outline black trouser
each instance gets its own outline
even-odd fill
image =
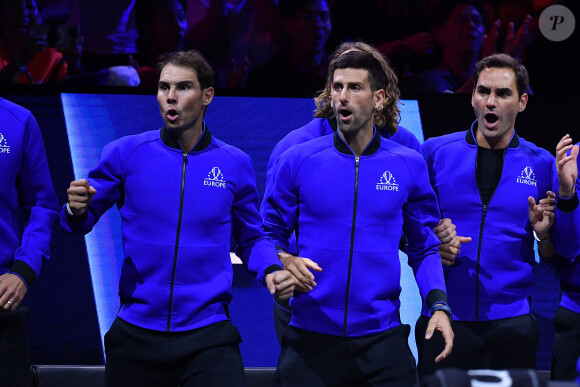
[[[559,306],[556,311],[553,319],[554,327],[554,344],[552,357],[551,376],[553,380],[574,380],[577,376],[576,367],[578,359],[580,356],[580,314]]]
[[[424,338],[429,319],[426,315],[419,318],[416,325],[415,336],[419,356],[418,369],[420,378],[432,374],[438,369],[442,368],[479,369],[506,369],[521,368],[536,369],[536,355],[539,339],[539,329],[535,317],[531,314],[497,320],[475,322],[453,321],[452,326],[454,333],[454,343],[453,350],[450,356],[438,363],[434,362],[435,358],[444,349],[444,341],[441,334],[437,330],[430,340],[425,340]]]
[[[289,325],[291,318],[291,308],[289,304],[289,300],[280,300],[275,295],[274,300],[273,308],[274,312],[274,326],[277,339],[280,345],[282,345],[282,337],[284,332]]]
[[[281,351],[276,372],[276,386],[306,387],[377,386],[408,387],[418,386],[418,379],[414,358],[408,346],[408,337],[410,330],[409,325],[402,325],[374,335],[352,338],[332,336],[299,329],[289,326],[284,332]]]
[[[187,332],[159,332],[138,327],[117,318],[105,336],[106,366],[106,386],[111,387],[155,387],[162,386],[166,387],[181,386],[187,387],[196,386],[247,386],[242,359],[239,349],[240,336],[237,329],[228,321],[221,322]]]
[[[16,310],[8,312],[4,310],[0,311],[0,386],[5,387],[28,387],[30,384],[30,353],[27,332],[26,330],[28,317],[30,312],[28,308],[24,306],[19,306]]]

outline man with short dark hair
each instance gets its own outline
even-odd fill
[[[454,331],[457,339],[453,354],[437,365],[431,360],[439,338],[426,342],[420,339],[427,326],[426,308],[417,322],[416,335],[419,357],[419,373],[421,377],[431,374],[438,368],[449,367],[468,369],[484,368],[495,369],[520,368],[535,368],[539,331],[538,325],[530,310],[530,299],[534,283],[532,269],[535,262],[534,237],[538,240],[539,257],[550,258],[555,252],[550,240],[551,228],[554,222],[555,195],[551,192],[553,155],[518,136],[515,131],[516,116],[526,108],[527,100],[528,72],[520,62],[505,54],[496,54],[478,61],[474,75],[474,85],[471,102],[477,119],[468,130],[429,139],[422,145],[422,152],[428,166],[431,183],[437,195],[442,217],[450,218],[455,225],[457,234],[472,238],[470,243],[461,244],[459,254],[442,260],[450,304],[453,309]]]
[[[432,231],[439,219],[435,195],[429,185],[425,162],[418,153],[381,137],[373,123],[375,112],[384,104],[387,79],[380,61],[367,52],[355,51],[342,54],[330,69],[331,83],[331,103],[338,128],[336,132],[293,147],[281,155],[274,172],[273,186],[264,199],[264,228],[282,253],[288,246],[288,237],[296,230],[299,260],[306,256],[311,262],[310,268],[317,270],[315,284],[308,292],[296,293],[293,299],[290,326],[284,331],[281,351],[276,374],[276,384],[283,386],[343,386],[363,384],[389,386],[418,385],[415,360],[408,346],[409,327],[401,324],[399,317],[400,267],[398,252],[401,229],[407,235],[409,264],[413,268],[422,295],[433,311],[426,338],[430,338],[434,330],[440,330],[445,338],[444,350],[436,357],[438,361],[448,356],[452,348],[453,338],[438,248],[439,241]]]
[[[213,137],[202,118],[214,95],[214,72],[201,55],[194,51],[170,53],[161,60],[157,96],[160,112],[165,124],[161,129],[122,138],[104,147],[100,164],[90,172],[88,180],[74,180],[68,190],[68,202],[61,212],[61,226],[65,231],[83,234],[89,232],[102,214],[116,203],[122,219],[124,259],[119,288],[121,306],[116,319],[105,337],[106,381],[109,386],[244,386],[246,382],[239,346],[241,339],[237,330],[229,320],[228,305],[232,297],[231,290],[233,272],[229,251],[232,231],[237,245],[236,253],[261,282],[282,299],[290,297],[293,291],[293,278],[289,272],[281,269],[274,247],[260,229],[261,219],[258,213],[258,196],[251,159],[245,153]]]

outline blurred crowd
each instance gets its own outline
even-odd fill
[[[556,4],[566,5],[576,16],[580,15],[580,3],[576,0],[369,0],[348,1],[329,0],[0,0],[0,84],[40,84],[85,86],[131,86],[155,89],[158,77],[157,64],[164,53],[185,49],[198,49],[216,70],[218,92],[234,95],[311,98],[324,87],[329,53],[344,41],[365,41],[380,50],[396,70],[403,97],[429,93],[470,93],[473,88],[472,74],[477,60],[496,52],[505,52],[522,61],[529,71],[532,82],[528,92],[539,94],[576,94],[579,86],[577,71],[580,61],[578,31],[562,42],[549,41],[541,33],[538,26],[539,15],[546,7]]]

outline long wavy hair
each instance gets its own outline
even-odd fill
[[[398,79],[395,73],[386,60],[383,55],[370,45],[360,41],[358,42],[346,42],[341,44],[335,51],[329,64],[326,85],[323,91],[314,99],[317,107],[315,111],[314,116],[318,118],[331,118],[335,116],[331,106],[330,94],[333,78],[330,69],[334,68],[334,64],[339,57],[346,52],[356,50],[367,52],[377,59],[380,62],[386,77],[385,98],[382,106],[374,112],[374,124],[379,128],[387,128],[392,135],[396,133],[400,119],[400,110],[398,105],[399,101],[400,92],[398,88]]]

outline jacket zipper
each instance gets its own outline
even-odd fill
[[[478,243],[477,258],[476,270],[475,297],[475,321],[479,321],[479,284],[480,262],[480,257],[482,242],[483,231],[485,219],[487,211],[487,204],[483,204],[483,208],[481,220],[480,225],[480,231]]]
[[[354,189],[353,212],[350,246],[349,259],[348,274],[346,291],[345,308],[344,322],[343,331],[343,336],[347,336],[347,323],[348,319],[349,299],[351,277],[352,265],[354,246],[355,228],[356,222],[357,200],[358,194],[358,187],[359,167],[360,159],[357,155],[355,158],[355,180]]]
[[[167,326],[168,333],[171,329],[171,321],[174,287],[179,243],[181,226],[182,222],[183,208],[184,196],[185,182],[187,159],[187,153],[183,153],[182,172],[181,185],[180,198],[180,202],[177,227],[176,238],[174,253],[172,276],[171,281],[169,301],[169,310]]]
[[[485,219],[487,214],[488,206],[491,201],[500,182],[503,171],[503,165],[504,165],[507,148],[503,150],[501,170],[499,180],[493,189],[488,201],[485,203],[482,202],[482,213],[480,225],[480,230],[478,242],[477,259],[476,265],[475,290],[475,321],[479,321],[479,285],[480,263],[481,252],[483,235]],[[476,163],[475,167],[476,179],[476,184],[478,184],[477,175],[477,168],[478,164],[476,155]],[[479,192],[479,185],[478,190]]]

